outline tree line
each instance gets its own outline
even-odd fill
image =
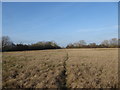
[[[26,45],[28,44],[23,44],[19,43],[21,44],[16,44],[12,42],[8,36],[3,36],[2,39],[2,46],[0,50],[5,51],[17,51],[32,50],[38,50],[53,49],[61,49],[61,48],[56,42],[52,41],[47,41],[45,42],[43,41],[32,44]],[[81,40],[77,42],[73,43],[67,45],[66,48],[116,48],[120,47],[120,39],[114,38],[113,38],[109,40],[105,40],[100,43],[102,44],[90,43],[88,44],[84,41],[86,40]]]
[[[113,38],[109,40],[105,40],[100,43],[101,44],[91,43],[87,44],[84,40],[81,40],[77,42],[73,43],[67,45],[66,48],[116,48],[120,47],[120,39],[114,38]]]
[[[20,44],[22,43],[18,44],[14,44],[10,39],[8,36],[3,36],[2,39],[2,51],[18,51],[31,50],[38,50],[51,49],[58,49],[62,48],[55,43],[56,42],[50,41],[43,42],[45,41],[43,41],[32,44],[26,45],[28,44]]]

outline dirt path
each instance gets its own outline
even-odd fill
[[[67,85],[67,75],[66,71],[67,73],[66,64],[69,58],[68,53],[65,49],[65,51],[66,55],[63,62],[63,69],[59,75],[58,84],[59,82],[58,87],[61,88],[67,89],[68,88]]]
[[[67,74],[66,71],[67,73],[66,64],[69,58],[68,53],[66,50],[66,57],[63,64],[64,68],[63,73],[64,84],[64,88],[67,88]]]

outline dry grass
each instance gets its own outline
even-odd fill
[[[117,87],[118,77],[117,75],[118,71],[118,50],[116,49],[81,49],[75,50],[77,49],[73,49],[71,50],[67,50],[69,57],[67,64],[67,86],[73,88],[113,88]]]
[[[62,49],[60,50],[51,50],[33,51],[13,52],[4,52],[2,58],[3,56],[3,87],[6,88],[64,88],[112,88],[117,87],[118,79],[118,71],[118,50],[116,49],[66,49]]]

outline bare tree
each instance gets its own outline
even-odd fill
[[[75,48],[76,47],[82,47],[86,45],[86,42],[84,40],[80,40],[80,41],[73,44]]]
[[[74,43],[73,44],[74,47],[79,47],[80,46],[78,42]]]
[[[71,43],[67,45],[66,48],[73,48],[75,46]]]
[[[14,44],[13,43],[8,36],[3,36],[2,39],[2,48],[9,47],[10,47]]]
[[[83,40],[81,40],[78,42],[80,46],[82,46],[86,45],[86,42]]]
[[[116,38],[111,38],[113,39],[109,40],[110,44],[111,47],[115,47],[118,46],[118,39]]]
[[[109,46],[110,43],[109,40],[105,40],[103,41],[102,41],[101,45],[108,46]]]
[[[92,48],[96,48],[97,47],[96,43],[91,43],[88,45]]]

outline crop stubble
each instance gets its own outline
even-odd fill
[[[2,57],[3,59],[3,88],[115,88],[117,87],[118,79],[118,50],[116,49],[60,49],[58,50],[45,50],[31,51],[11,52],[4,52]]]

